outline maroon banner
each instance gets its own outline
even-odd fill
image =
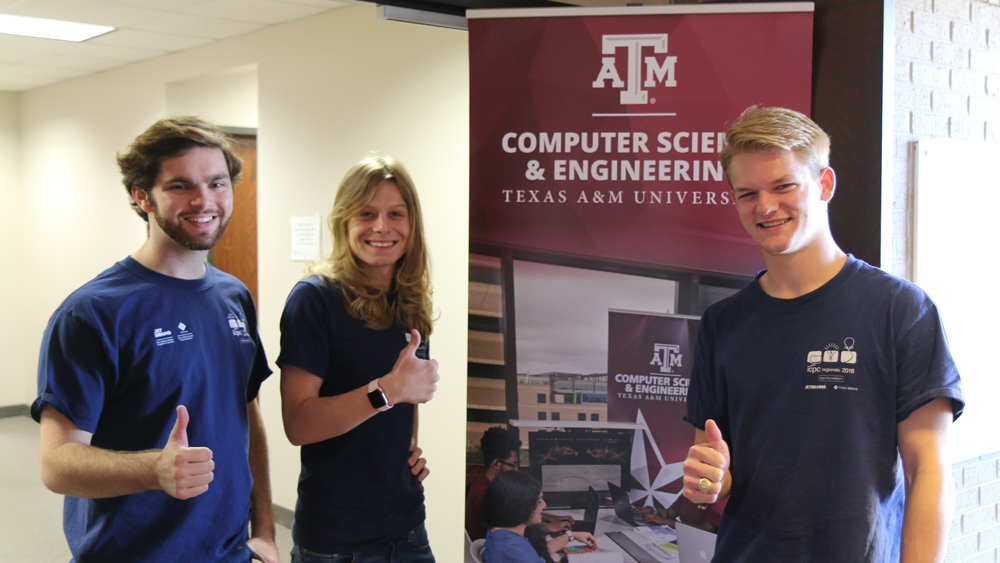
[[[718,158],[727,126],[750,104],[778,105],[810,113],[812,12],[650,14],[573,17],[480,17],[470,10],[471,146],[471,241],[578,257],[750,276],[762,267],[761,255],[741,227]],[[684,7],[719,12],[723,7]]]

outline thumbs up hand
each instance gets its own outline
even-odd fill
[[[683,465],[684,481],[684,487],[683,494],[694,503],[703,504],[708,504],[717,502],[727,486],[726,480],[731,458],[728,446],[724,440],[721,431],[714,420],[707,420],[705,427],[705,433],[708,443],[694,445],[690,449],[687,457]]]
[[[432,399],[436,389],[436,384],[439,379],[437,371],[439,363],[435,360],[422,360],[416,356],[416,351],[422,341],[419,331],[412,329],[410,341],[402,350],[391,372],[385,376],[379,379],[379,384],[390,404],[401,403],[424,403]]]
[[[185,499],[197,496],[207,491],[210,483],[213,479],[214,464],[212,451],[205,447],[188,447],[187,428],[190,418],[185,406],[181,405],[177,407],[177,420],[156,463],[156,473],[158,488],[174,498]]]

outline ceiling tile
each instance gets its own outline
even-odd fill
[[[91,71],[83,69],[44,67],[35,65],[17,64],[4,66],[0,71],[0,76],[15,77],[27,77],[50,78],[58,80],[63,80],[80,76],[91,73]]]
[[[169,52],[174,52],[209,43],[209,39],[185,36],[121,29],[90,40],[89,44],[133,48],[152,49]]]
[[[243,34],[262,28],[262,25],[250,23],[173,13],[159,16],[129,27],[134,30],[204,38],[216,40]]]
[[[78,44],[62,42],[57,42],[61,44],[48,46],[43,53],[60,55],[112,60],[124,63],[142,60],[168,53],[164,50],[139,49],[96,44],[88,42]]]
[[[0,60],[7,61],[18,61],[23,60],[41,53],[47,52],[46,49],[57,47],[59,43],[66,44],[70,44],[67,42],[45,39],[0,34]]]
[[[277,0],[286,3],[297,4],[320,7],[327,9],[339,8],[347,5],[347,2],[332,0]]]
[[[7,9],[5,13],[86,23],[112,26],[120,28],[152,17],[163,12],[147,10],[125,6],[117,6],[80,0],[27,0]]]
[[[2,68],[0,68],[0,91],[24,91],[32,89],[36,87],[57,82],[57,80],[44,78],[30,77],[19,77],[7,76],[2,74]]]
[[[124,65],[121,61],[88,58],[72,56],[62,56],[45,54],[28,59],[22,64],[44,67],[84,69],[89,72],[98,72]]]
[[[91,2],[119,6],[125,6],[153,10],[168,12],[172,12],[207,2],[208,0],[87,0]]]
[[[276,24],[301,18],[323,12],[323,8],[298,4],[292,4],[268,0],[211,0],[208,2],[180,10],[184,13],[268,25]]]

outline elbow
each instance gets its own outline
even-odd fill
[[[304,428],[302,424],[296,424],[296,422],[286,417],[284,419],[284,429],[286,437],[293,446],[302,446],[312,443],[308,435],[308,429]]]
[[[68,494],[65,485],[65,479],[62,478],[61,472],[57,470],[52,462],[44,457],[41,458],[41,478],[44,485],[47,489],[54,493],[62,495]]]

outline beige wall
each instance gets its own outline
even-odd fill
[[[426,484],[429,532],[440,561],[461,560],[464,460],[468,222],[468,86],[467,35],[463,32],[376,20],[374,5],[358,5],[199,48],[29,92],[21,96],[23,196],[20,216],[34,218],[24,225],[24,253],[31,258],[25,268],[36,297],[23,305],[24,346],[19,346],[22,380],[34,386],[34,369],[41,332],[51,312],[68,293],[138,247],[145,237],[143,223],[129,211],[112,156],[147,126],[173,109],[213,107],[197,93],[208,77],[256,63],[258,89],[259,303],[262,337],[272,364],[278,353],[278,321],[287,292],[301,276],[303,263],[289,261],[290,215],[328,213],[336,184],[346,169],[372,149],[390,153],[407,165],[420,191],[434,270],[435,304],[440,313],[431,345],[443,376],[435,400],[421,408],[421,443],[432,472]],[[262,398],[271,444],[272,480],[275,502],[292,509],[299,466],[298,451],[285,440],[280,421],[278,379],[276,375],[263,386]]]
[[[24,218],[21,212],[20,173],[20,134],[19,130],[20,94],[12,92],[0,92],[0,242],[0,262],[3,266],[4,275],[0,276],[0,358],[4,358],[4,368],[0,370],[0,406],[28,403],[34,388],[33,379],[24,377],[32,364],[26,364],[22,351],[25,345],[24,328],[20,321],[24,316],[23,297],[25,290],[24,277],[30,275],[24,266],[24,256],[20,234]]]

